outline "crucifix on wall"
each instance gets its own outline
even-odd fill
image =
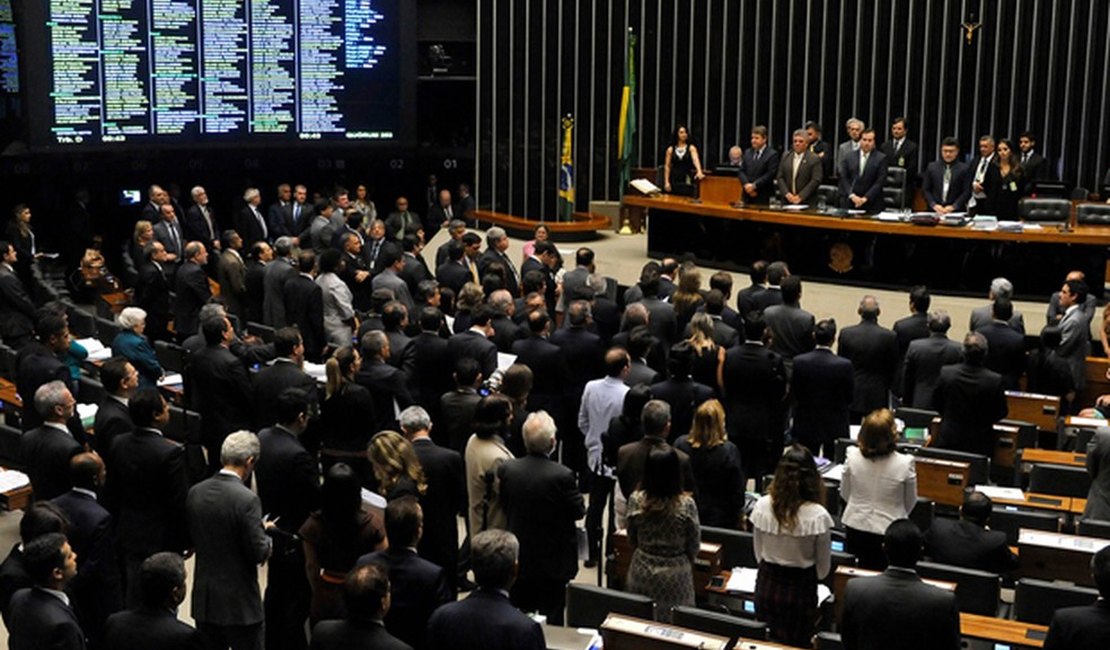
[[[966,20],[962,23],[961,28],[965,31],[966,44],[970,46],[972,44],[975,33],[978,29],[982,27],[982,23],[978,20],[976,12],[970,11]]]

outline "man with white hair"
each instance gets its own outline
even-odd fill
[[[258,189],[251,187],[244,192],[243,199],[247,205],[240,212],[235,224],[235,229],[242,237],[244,241],[244,248],[249,249],[256,241],[269,241],[271,238],[266,221],[260,210],[261,196]]]
[[[192,188],[191,195],[194,204],[187,210],[182,224],[186,240],[194,240],[203,242],[213,250],[221,250],[221,244],[219,234],[219,227],[211,210],[209,199],[204,187],[198,185]]]
[[[839,169],[841,161],[860,148],[860,139],[866,126],[863,121],[855,117],[850,117],[845,124],[846,133],[850,139],[840,144],[836,152],[834,169]]]
[[[75,413],[76,401],[64,381],[51,381],[39,387],[34,393],[34,408],[43,420],[41,425],[24,433],[21,439],[22,454],[36,502],[55,498],[68,491],[72,487],[69,468],[70,459],[85,450],[66,427],[67,420]]]
[[[528,415],[523,426],[523,435],[527,456],[505,462],[498,470],[501,482],[500,498],[508,519],[508,527],[517,537],[521,545],[520,569],[511,593],[511,602],[524,611],[537,611],[547,616],[550,623],[562,626],[566,584],[575,577],[578,569],[576,527],[574,523],[585,515],[585,505],[573,471],[550,458],[556,447],[556,423],[546,411],[540,410]]]
[[[972,310],[969,325],[969,331],[978,331],[992,322],[993,302],[998,299],[1004,299],[1013,300],[1013,284],[1004,277],[997,277],[992,280],[988,296],[991,303]],[[1009,325],[1024,336],[1025,330],[1023,317],[1021,313],[1015,310],[1008,321]]]
[[[260,498],[247,487],[260,453],[260,442],[256,435],[248,431],[236,431],[224,440],[220,454],[223,467],[215,475],[191,488],[186,499],[186,517],[196,556],[195,574],[192,598],[192,614],[199,630],[213,648],[231,648],[235,650],[262,650],[264,614],[256,568],[270,557],[272,542],[265,532],[276,524],[263,516]]]
[[[489,229],[486,234],[487,248],[478,259],[478,268],[480,276],[484,279],[492,263],[498,263],[505,269],[504,277],[505,287],[512,295],[517,296],[520,292],[520,274],[517,268],[513,263],[507,253],[510,241],[505,230],[496,226]]]

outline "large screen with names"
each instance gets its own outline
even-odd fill
[[[35,82],[28,95],[32,147],[59,150],[87,146],[115,148],[129,145],[288,144],[296,142],[398,142],[406,132],[405,83],[401,5],[407,0],[23,0],[26,47]]]

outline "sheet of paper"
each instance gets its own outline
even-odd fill
[[[517,360],[517,355],[508,353],[498,352],[497,357],[497,368],[500,370],[505,371]]]
[[[183,376],[179,373],[166,373],[157,383],[158,387],[177,386],[183,384]]]
[[[1024,500],[1024,494],[1020,488],[983,485],[977,485],[974,490],[980,492],[992,499],[1001,499]]]
[[[784,210],[791,211],[800,211],[808,209],[810,207],[806,204],[790,204],[784,206]]]
[[[74,342],[85,348],[87,352],[91,355],[95,352],[105,349],[105,347],[101,341],[95,338],[90,337],[88,338],[75,339]]]
[[[840,482],[842,479],[844,469],[842,464],[835,464],[823,473],[822,477],[828,480]]]
[[[30,485],[29,477],[25,474],[19,471],[13,470],[4,470],[0,472],[0,492],[5,492]]]
[[[726,590],[730,592],[751,593],[755,592],[758,569],[747,567],[736,567],[731,570],[731,575],[725,586]]]
[[[306,361],[304,361],[303,368],[304,372],[318,381],[323,383],[326,382],[326,366],[323,364],[318,364]]]

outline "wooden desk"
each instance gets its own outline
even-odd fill
[[[964,489],[969,485],[970,466],[969,462],[945,460],[920,456],[916,456],[914,460],[917,475],[918,487],[918,495],[938,503],[955,506],[962,506]]]
[[[852,579],[859,577],[872,577],[882,574],[878,571],[840,565],[836,569],[833,576],[833,588],[835,619],[839,625],[844,599],[844,593],[847,583]],[[926,584],[949,591],[954,592],[956,588],[956,583],[933,580],[923,580]]]
[[[11,406],[16,412],[22,412],[23,406],[22,400],[17,392],[16,385],[9,380],[0,377],[0,401],[6,406]]]
[[[1022,450],[1021,456],[1023,473],[1028,473],[1033,464],[1042,464],[1059,465],[1082,468],[1086,467],[1086,453],[1070,452],[1033,448],[1027,448]]]
[[[1026,492],[1023,499],[991,498],[994,504],[1013,506],[1025,509],[1045,511],[1062,514],[1069,514],[1074,511],[1073,498],[1055,495]]]
[[[1055,433],[1059,427],[1057,421],[1060,414],[1060,398],[1056,396],[1016,391],[1005,391],[1009,413],[1008,418],[1035,424],[1040,431]]]
[[[609,614],[600,628],[605,650],[678,650],[682,649],[715,650],[725,650],[729,646],[730,639],[690,629],[632,617],[615,614]]]
[[[1019,534],[1020,563],[1014,575],[1021,577],[1030,577],[1048,580],[1064,580],[1086,586],[1095,586],[1090,571],[1090,562],[1093,555],[1110,544],[1110,540],[1027,529],[1020,529]]]
[[[1017,649],[1043,647],[1044,639],[1048,629],[1046,626],[967,613],[960,613],[960,624],[961,636],[965,638],[980,639],[1005,644]]]
[[[1020,431],[1018,427],[1000,424],[995,424],[993,428],[998,435],[992,460],[992,467],[1011,468],[1015,467],[1017,451],[1021,448]]]
[[[694,588],[697,593],[702,593],[707,589],[711,578],[721,573],[722,549],[720,544],[702,542],[693,567]],[[633,550],[628,540],[627,531],[622,531],[615,532],[612,538],[614,543],[616,585],[610,585],[611,588],[623,588],[626,582]]]

